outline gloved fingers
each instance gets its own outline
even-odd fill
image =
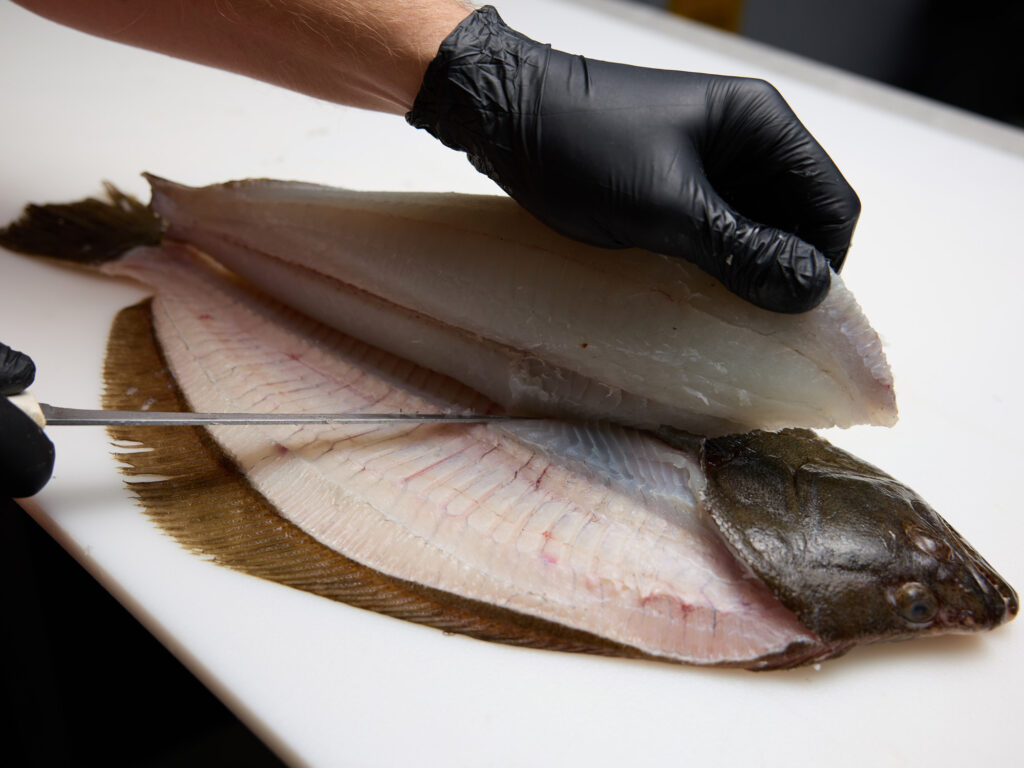
[[[47,483],[52,474],[55,458],[55,450],[53,444],[34,421],[4,397],[0,397],[0,496],[19,498],[34,495]]]
[[[708,245],[704,268],[722,281],[725,286],[738,295],[756,305],[775,312],[796,313],[807,311],[818,305],[827,295],[831,280],[830,264],[821,251],[789,232],[753,221],[732,209],[709,188],[703,197],[705,209],[700,217],[707,228],[703,241]]]
[[[723,128],[703,153],[709,180],[730,205],[754,221],[795,234],[821,251],[837,271],[842,267],[860,212],[859,198],[829,156],[801,122],[776,89],[764,81],[740,79],[734,82],[719,116]]]
[[[792,313],[805,312],[817,306],[827,295],[831,280],[829,262],[821,251],[788,232],[748,222],[737,227],[733,243],[727,250],[730,255],[726,264],[724,279],[726,285],[753,304],[775,312]]]
[[[800,236],[820,249],[836,272],[841,271],[851,244],[860,211],[860,202],[853,190],[848,188],[852,199],[848,199],[842,207],[843,212],[835,214],[834,218],[805,226],[799,231]]]
[[[788,153],[780,151],[775,159],[778,164],[775,175],[768,175],[764,193],[780,207],[779,219],[794,222],[792,232],[821,250],[836,271],[840,271],[850,246],[861,208],[860,200],[828,155],[803,126],[799,124]]]
[[[31,385],[35,376],[35,365],[29,356],[15,350],[0,342],[0,395],[6,396],[19,393]]]

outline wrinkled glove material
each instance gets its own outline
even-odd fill
[[[831,269],[841,269],[860,210],[859,200],[833,163],[773,87],[758,80],[643,68],[592,60],[554,50],[507,27],[493,8],[487,5],[467,17],[442,44],[427,73],[407,121],[428,131],[449,147],[466,152],[471,162],[540,220],[568,237],[607,248],[639,247],[692,261],[738,294],[763,308],[785,312],[807,311],[821,301],[829,289]]]
[[[52,474],[55,461],[55,450],[53,444],[35,422],[17,407],[7,400],[5,396],[19,393],[32,384],[35,374],[35,365],[28,356],[0,343],[0,413],[0,496],[19,498],[35,495],[48,482]]]
[[[32,360],[27,355],[12,349],[4,344],[0,343],[0,395],[7,396],[20,393],[31,385],[35,377],[35,366]]]

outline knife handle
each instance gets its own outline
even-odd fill
[[[38,401],[29,391],[25,391],[18,394],[7,396],[9,401],[27,415],[41,428],[46,426],[46,420]]]

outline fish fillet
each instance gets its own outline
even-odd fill
[[[195,189],[152,177],[153,208],[169,222],[168,236],[190,242],[276,298],[337,329],[466,383],[509,410],[611,419],[641,427],[668,425],[708,435],[762,428],[847,426],[863,423],[890,425],[897,419],[892,378],[878,338],[838,275],[824,304],[803,315],[780,315],[748,305],[690,264],[639,250],[611,251],[579,244],[548,230],[504,197],[450,194],[356,192],[293,182],[244,181]]]

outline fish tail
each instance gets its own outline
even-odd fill
[[[104,182],[104,195],[69,203],[27,205],[19,218],[0,230],[0,246],[16,252],[94,266],[115,260],[127,251],[137,246],[159,244],[163,236],[164,223],[146,204],[122,192],[109,182]]]

